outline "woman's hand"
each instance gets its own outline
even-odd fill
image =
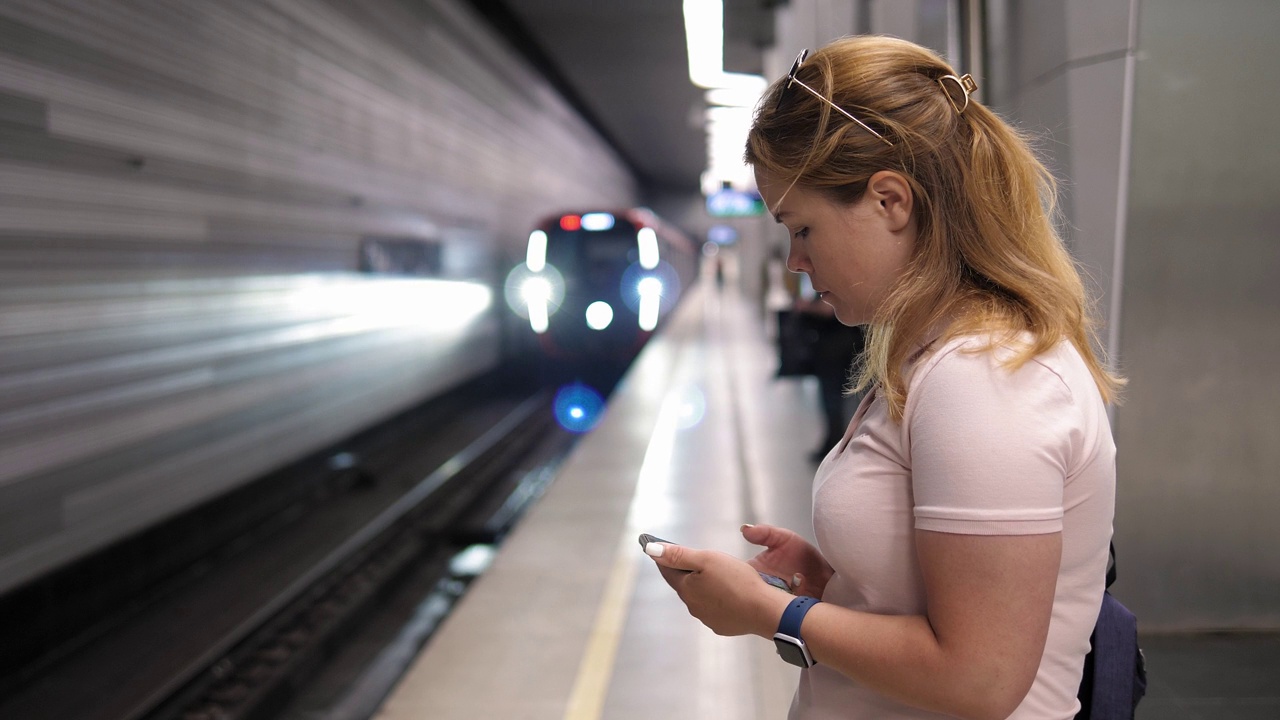
[[[729,636],[754,634],[771,639],[782,613],[792,596],[762,581],[757,571],[749,564],[723,553],[667,543],[653,542],[646,547],[646,552],[652,556],[662,572],[663,576],[686,605],[691,615],[719,635]]]
[[[741,530],[744,538],[752,544],[766,546],[765,550],[750,560],[749,564],[757,570],[780,577],[788,581],[794,594],[821,598],[826,585],[834,572],[814,546],[794,531],[774,526],[761,524],[757,525],[743,525]]]

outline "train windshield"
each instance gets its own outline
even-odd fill
[[[622,272],[638,258],[638,250],[636,229],[628,224],[619,223],[610,229],[599,231],[553,229],[548,234],[546,257],[548,263],[554,266],[567,278],[573,277],[580,278],[594,284],[616,283]]]

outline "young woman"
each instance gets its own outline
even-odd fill
[[[905,41],[882,37],[846,38],[798,60],[791,73],[773,85],[758,109],[746,153],[767,206],[792,237],[788,267],[809,275],[815,288],[845,325],[869,324],[868,346],[859,385],[869,389],[844,437],[818,469],[812,494],[816,548],[791,531],[773,526],[743,526],[745,539],[766,549],[748,563],[719,552],[655,543],[647,549],[694,616],[719,634],[757,634],[774,640],[784,658],[804,667],[791,718],[1073,718],[1085,654],[1101,602],[1114,507],[1115,451],[1105,407],[1122,382],[1105,368],[1092,349],[1092,323],[1082,282],[1051,221],[1054,181],[1020,135],[971,96],[976,86],[932,52]],[[794,596],[758,581],[758,570],[792,580]]]

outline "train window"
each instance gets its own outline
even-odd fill
[[[610,234],[603,236],[599,235],[587,238],[583,245],[583,252],[589,262],[616,261],[621,258],[625,259],[636,246],[636,240],[634,235],[629,236],[625,235]]]
[[[624,267],[638,258],[637,240],[634,228],[617,225],[613,230],[592,232],[552,230],[548,235],[546,256],[548,262],[567,275],[576,271],[600,265],[620,265]]]

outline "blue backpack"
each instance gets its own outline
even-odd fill
[[[1116,579],[1114,544],[1112,544],[1104,594],[1098,619],[1090,639],[1091,649],[1085,659],[1084,670],[1078,695],[1082,707],[1075,720],[1133,720],[1137,705],[1145,694],[1146,682],[1145,660],[1138,643],[1136,617],[1109,593],[1109,589]]]

